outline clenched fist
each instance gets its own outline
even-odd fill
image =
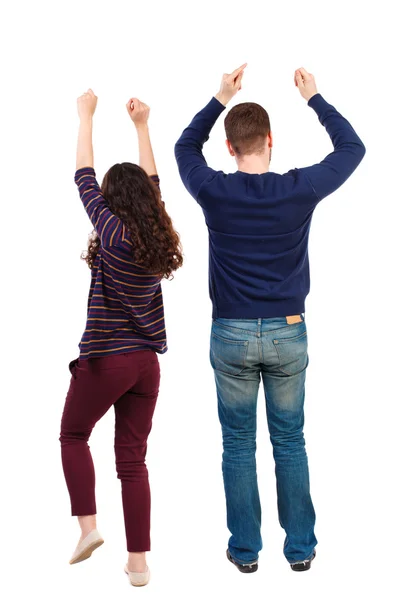
[[[146,125],[149,117],[150,112],[150,108],[145,104],[136,98],[131,98],[127,104],[126,107],[129,115],[136,127]]]
[[[294,78],[295,84],[298,88],[303,98],[308,102],[312,97],[318,93],[316,85],[314,76],[306,71],[304,68],[301,68],[296,70]]]
[[[224,74],[222,80],[219,92],[215,96],[225,107],[228,103],[241,88],[241,84],[244,72],[244,70],[247,65],[247,62],[230,74]]]
[[[89,90],[77,99],[77,104],[78,114],[80,119],[90,119],[94,114],[96,107],[98,98],[91,89],[87,89]]]

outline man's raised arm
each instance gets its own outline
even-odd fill
[[[299,69],[295,75],[295,81],[303,97],[308,101],[308,105],[314,109],[321,123],[325,128],[331,139],[334,149],[323,161],[310,167],[299,169],[309,180],[319,201],[329,195],[341,186],[355,170],[365,155],[365,146],[347,120],[317,92],[314,77],[303,69]]]
[[[208,166],[203,155],[203,145],[209,138],[210,132],[218,118],[225,108],[227,104],[240,88],[245,65],[231,73],[224,75],[219,93],[196,115],[190,124],[183,132],[175,146],[175,155],[182,181],[191,195],[196,199],[203,183],[214,175],[215,171]]]

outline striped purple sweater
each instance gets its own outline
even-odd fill
[[[95,177],[94,168],[87,167],[78,170],[75,175],[75,181],[78,187],[81,199],[101,242],[100,249],[93,266],[88,303],[88,314],[86,328],[79,345],[81,359],[151,349],[161,354],[167,351],[166,335],[161,285],[161,278],[150,274],[134,262],[133,257],[132,243],[124,224],[110,211]],[[159,187],[159,178],[153,175],[152,179]]]

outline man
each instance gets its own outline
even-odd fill
[[[207,167],[202,150],[217,119],[241,87],[245,64],[232,73],[223,77],[219,92],[185,129],[175,147],[176,158],[183,183],[202,208],[209,231],[209,281],[213,312],[210,358],[214,368],[223,438],[223,474],[226,497],[228,526],[231,533],[227,553],[228,559],[243,573],[255,573],[262,544],[260,532],[261,514],[256,471],[256,408],[260,379],[262,377],[266,401],[268,423],[276,467],[279,520],[286,533],[284,553],[294,572],[308,570],[315,555],[316,538],[314,534],[315,514],[310,495],[308,465],[303,432],[305,376],[308,362],[304,305],[309,289],[308,239],[312,214],[318,202],[341,186],[359,165],[365,153],[365,147],[349,123],[317,91],[314,77],[303,68],[295,71],[295,84],[330,136],[334,149],[322,162],[308,168],[294,169],[283,175],[269,171],[273,142],[268,113],[256,103],[237,104],[227,115],[225,122],[228,152],[236,159],[238,170],[230,175]]]

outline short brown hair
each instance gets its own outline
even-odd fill
[[[271,129],[269,117],[265,109],[257,103],[246,102],[237,105],[230,110],[224,121],[226,136],[230,143],[235,153],[239,155],[257,154],[262,152],[266,138]]]

